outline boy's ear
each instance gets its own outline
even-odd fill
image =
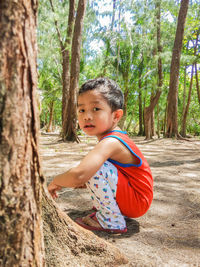
[[[116,121],[116,122],[120,121],[121,117],[122,119],[123,114],[123,110],[121,109],[119,109],[115,111],[114,118]]]

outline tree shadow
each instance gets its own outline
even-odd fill
[[[198,159],[193,160],[189,160],[173,161],[168,161],[158,162],[160,161],[156,162],[152,162],[151,165],[150,163],[151,167],[159,167],[174,166],[178,166],[186,164],[191,164],[200,163],[200,158]]]

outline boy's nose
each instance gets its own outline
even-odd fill
[[[84,120],[92,120],[92,116],[91,112],[85,112],[84,116]]]

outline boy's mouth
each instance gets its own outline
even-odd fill
[[[91,124],[87,124],[83,127],[87,129],[88,128],[94,128],[95,126]]]

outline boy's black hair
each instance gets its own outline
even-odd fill
[[[90,90],[98,90],[109,105],[111,107],[112,111],[112,112],[118,109],[123,109],[124,99],[123,93],[122,92],[118,85],[112,80],[104,77],[100,78],[98,78],[90,80],[89,80],[81,86],[80,90],[79,91],[79,95],[86,92]]]

